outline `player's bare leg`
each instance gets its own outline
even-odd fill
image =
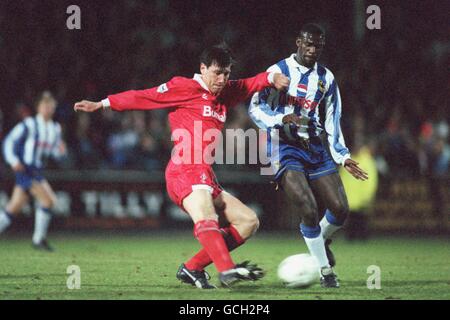
[[[25,190],[24,191],[21,187],[16,185],[14,188],[10,199],[4,210],[0,210],[0,233],[1,233],[8,228],[12,221],[12,217],[20,213],[21,210],[28,200],[28,196]]]
[[[299,171],[287,170],[284,174],[281,180],[281,185],[292,204],[303,220],[300,225],[300,229],[311,255],[315,256],[319,263],[320,268],[322,285],[328,287],[339,287],[337,279],[329,263],[325,247],[324,240],[321,234],[321,228],[318,219],[318,206],[315,198],[308,181],[304,173]]]
[[[259,224],[259,220],[255,212],[245,205],[238,199],[232,195],[224,191],[222,191],[214,200],[214,204],[216,212],[220,212],[231,225],[220,229],[230,252],[240,246],[257,231]],[[207,250],[200,250],[196,255],[189,260],[186,264],[189,268],[196,270],[203,270],[213,262],[206,251]]]
[[[219,277],[223,285],[227,286],[239,280],[258,280],[262,275],[261,270],[255,266],[245,262],[241,264],[234,264],[231,258],[227,245],[223,236],[224,229],[219,229],[218,218],[212,197],[210,192],[206,190],[196,190],[183,200],[183,206],[195,223],[194,232],[195,236],[203,246],[203,250],[200,254],[212,261],[215,265],[220,274]],[[230,231],[230,235],[233,239],[236,235],[238,239],[242,239],[237,230],[233,228],[234,231]],[[220,203],[218,202],[215,204],[225,211],[226,203]],[[253,232],[248,228],[243,228],[249,235]],[[195,271],[202,272],[202,268],[197,267]],[[184,265],[189,273],[192,269],[188,268]],[[233,206],[230,202],[228,207],[232,208]],[[241,227],[245,225],[242,220]],[[196,285],[201,288],[201,283]],[[245,211],[250,215],[250,211]],[[240,206],[236,201],[234,203]]]
[[[255,212],[243,203],[238,199],[229,193],[223,190],[219,195],[214,201],[215,207],[223,213],[226,219],[234,229],[238,232],[241,237],[245,240],[251,237],[258,230],[259,226],[259,220]]]
[[[47,181],[44,180],[40,182],[34,181],[30,190],[30,192],[38,201],[38,208],[36,209],[35,220],[35,224],[33,237],[32,241],[33,245],[36,249],[42,249],[48,251],[54,251],[49,245],[47,241],[47,237],[48,229],[52,216],[51,210],[56,202],[56,195]]]
[[[325,243],[328,258],[332,267],[336,264],[334,256],[329,247],[331,243],[331,236],[342,227],[347,217],[349,211],[348,202],[342,182],[338,173],[335,173],[330,175],[324,176],[312,181],[311,182],[311,187],[315,195],[322,207],[326,208],[325,213],[320,222],[321,230]]]
[[[217,269],[231,267],[235,265],[228,256],[221,257],[221,251],[226,246],[223,239],[219,233],[218,221],[218,217],[215,211],[211,193],[207,190],[199,189],[194,191],[183,200],[183,207],[190,216],[194,223],[194,235],[207,253],[211,252],[215,259]],[[194,268],[187,263],[181,265],[177,273],[177,278],[183,282],[191,284],[203,289],[211,289],[216,288],[208,283],[209,275],[201,268]]]
[[[232,195],[224,191],[214,201],[216,208],[221,211],[226,219],[231,224],[227,227],[221,229],[225,240],[230,251],[241,245],[256,232],[259,227],[259,220],[255,212],[244,204],[238,199]],[[249,260],[235,266],[235,269],[221,274],[220,279],[224,286],[228,286],[237,281],[242,280],[260,280],[264,275],[264,271],[255,264],[250,264]],[[242,275],[240,269],[243,271],[248,271],[248,274]]]

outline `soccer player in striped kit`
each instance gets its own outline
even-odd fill
[[[331,235],[343,226],[349,209],[345,192],[335,163],[342,166],[357,179],[366,180],[368,175],[351,158],[340,127],[340,120],[342,108],[340,95],[337,83],[330,70],[317,63],[325,43],[325,32],[317,24],[305,24],[296,40],[297,52],[270,67],[268,72],[281,72],[291,79],[288,91],[284,92],[266,89],[254,95],[249,108],[249,115],[258,126],[269,131],[268,148],[271,153],[271,162],[277,184],[286,194],[301,217],[300,230],[311,254],[316,257],[320,265],[321,283],[322,287],[339,287],[338,279],[332,268],[335,264],[335,259],[329,247]],[[327,136],[331,158],[320,136],[323,132]],[[319,109],[324,106],[325,121],[323,126],[319,114]],[[270,144],[271,140],[278,131],[279,144]],[[325,212],[323,217],[319,222],[319,213]]]
[[[47,240],[47,234],[52,215],[52,209],[57,199],[50,185],[42,175],[41,171],[48,157],[53,157],[58,160],[66,154],[66,146],[62,139],[60,125],[52,120],[56,106],[56,101],[50,92],[44,91],[38,99],[37,104],[37,114],[33,117],[28,117],[14,127],[6,137],[3,143],[3,154],[6,161],[11,167],[15,174],[15,185],[10,200],[4,209],[0,210],[0,234],[12,223],[12,217],[20,212],[31,196],[35,198],[38,204],[36,209],[34,231],[32,242],[34,248],[47,251],[53,251]]]
[[[209,132],[222,130],[226,120],[227,108],[233,107],[251,97],[256,92],[268,87],[286,89],[290,81],[281,73],[264,72],[250,78],[237,80],[229,80],[233,60],[231,52],[226,45],[217,45],[205,49],[200,58],[200,74],[195,74],[193,78],[175,77],[160,86],[144,90],[132,90],[110,95],[104,100],[97,102],[83,100],[73,105],[76,111],[92,112],[103,109],[111,109],[115,111],[138,110],[149,110],[161,108],[170,108],[169,121],[175,146],[171,159],[166,168],[166,181],[167,191],[171,200],[187,213],[194,222],[194,236],[204,248],[180,266],[176,277],[183,282],[205,289],[216,288],[208,282],[205,267],[213,262],[219,274],[220,283],[226,287],[239,280],[259,280],[263,275],[262,269],[247,262],[234,264],[229,252],[244,244],[257,230],[259,223],[256,213],[231,194],[223,190],[216,178],[211,166],[203,157],[208,149],[210,142],[202,139]],[[223,215],[230,224],[220,229],[218,222],[218,214]],[[188,157],[182,161],[174,160],[182,153]],[[179,132],[187,132],[190,137],[176,137]],[[189,147],[178,149],[187,142]],[[196,159],[196,155],[200,155],[200,159]]]

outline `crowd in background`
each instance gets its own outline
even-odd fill
[[[268,5],[252,3],[224,4],[218,7],[201,3],[192,11],[191,2],[180,3],[163,0],[151,2],[134,0],[105,4],[80,1],[82,30],[67,30],[64,2],[6,1],[0,5],[0,59],[3,63],[0,118],[0,136],[4,137],[14,124],[34,112],[33,100],[41,90],[50,89],[59,100],[55,117],[62,125],[69,152],[65,160],[56,166],[78,169],[96,168],[162,170],[170,156],[171,144],[166,110],[118,113],[110,111],[87,115],[73,112],[73,103],[82,99],[100,100],[110,93],[156,86],[177,75],[190,77],[199,70],[198,56],[205,45],[225,40],[235,53],[238,62],[234,67],[232,78],[252,76],[296,51],[295,40],[302,23],[314,21],[322,25],[327,33],[327,41],[321,62],[334,72],[340,89],[343,103],[342,128],[348,145],[353,152],[363,145],[369,146],[377,160],[378,168],[382,175],[417,175],[442,176],[448,174],[450,157],[449,134],[449,93],[450,37],[444,25],[446,13],[421,2],[401,3],[380,5],[382,14],[382,30],[366,30],[360,39],[354,35],[354,10],[352,2],[327,1],[321,5],[313,2],[291,3],[292,8],[283,7],[283,3]],[[230,110],[227,126],[234,128],[254,127],[246,112],[246,105]]]

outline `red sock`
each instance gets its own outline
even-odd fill
[[[233,268],[235,265],[231,258],[230,254],[224,239],[220,231],[218,222],[214,220],[203,220],[196,223],[194,227],[194,234],[195,236],[201,244],[216,267],[216,269],[220,272]]]
[[[244,243],[245,241],[241,236],[237,230],[231,225],[229,227],[220,229],[221,232],[226,244],[228,249],[230,252]],[[200,271],[212,263],[212,261],[209,255],[205,249],[202,249],[184,265],[191,270],[196,270]]]

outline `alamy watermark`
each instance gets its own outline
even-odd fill
[[[381,289],[381,268],[378,266],[374,265],[370,265],[367,269],[367,273],[372,275],[368,276],[367,283],[366,283],[369,290],[377,289]]]
[[[66,25],[69,30],[80,30],[81,28],[81,10],[79,6],[75,5],[71,5],[67,7],[66,12],[69,16],[66,21]]]
[[[267,166],[273,161],[277,159],[279,141],[278,130],[272,130],[272,135],[265,130],[250,128],[246,130],[240,129],[225,129],[225,136],[222,130],[215,128],[211,128],[203,131],[203,121],[194,121],[194,128],[193,133],[186,129],[179,128],[174,130],[170,139],[176,143],[172,150],[171,157],[172,162],[176,164],[236,164],[240,165],[249,164],[259,164],[263,166]],[[271,167],[262,167],[260,170],[261,175],[272,175],[273,171]],[[270,158],[268,153],[271,153]]]
[[[379,29],[377,30],[381,29],[381,10],[379,6],[375,5],[371,5],[367,7],[366,12],[368,14],[370,14],[367,19],[366,22],[366,27],[370,30]]]
[[[68,290],[79,289],[81,288],[81,270],[79,266],[77,265],[71,265],[67,267],[66,273],[69,274],[66,283]]]

